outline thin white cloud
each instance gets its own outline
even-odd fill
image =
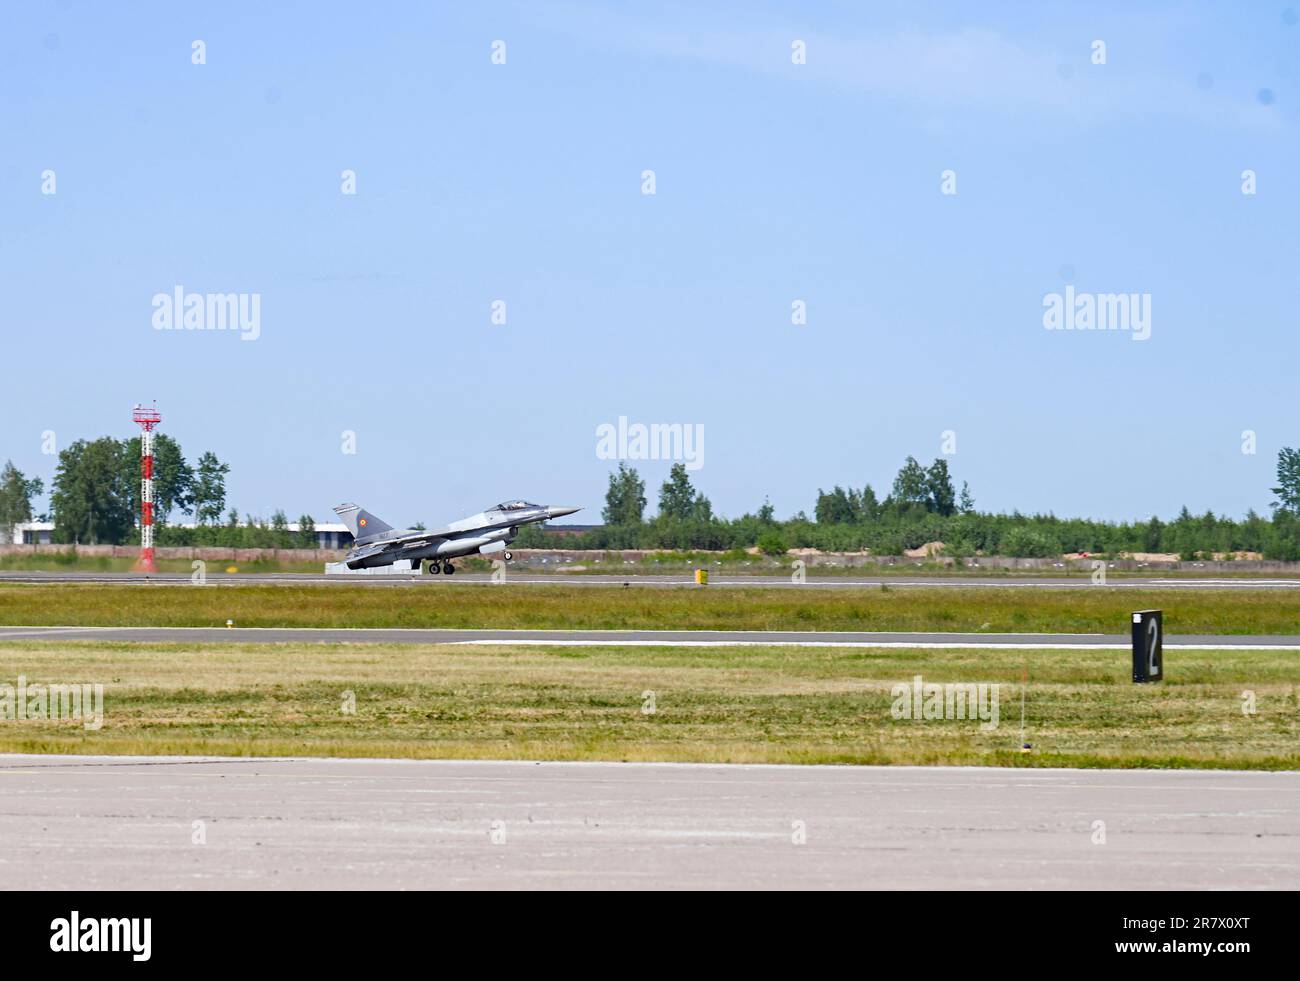
[[[699,31],[674,29],[671,22],[699,22],[701,11],[683,9],[674,14],[637,15],[613,8],[573,6],[548,8],[544,26],[595,46],[730,67],[758,74],[787,75],[796,71],[809,80],[893,103],[931,112],[957,110],[1012,114],[1046,112],[1098,123],[1124,117],[1182,117],[1202,124],[1268,128],[1280,124],[1275,112],[1251,100],[1198,89],[1190,72],[1186,78],[1114,64],[1096,66],[1090,63],[1090,39],[1082,39],[1077,50],[1050,49],[983,27],[963,27],[941,32],[912,29],[883,30],[869,35],[849,36],[770,27],[759,30],[717,24]],[[790,61],[791,41],[797,37],[807,43],[807,65],[793,66]]]

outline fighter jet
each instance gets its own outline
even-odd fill
[[[505,502],[436,530],[395,529],[371,513],[352,503],[341,504],[333,509],[351,532],[355,541],[344,561],[351,570],[389,565],[400,560],[411,560],[413,569],[418,569],[423,560],[428,560],[427,573],[452,575],[455,570],[450,559],[469,555],[500,556],[508,562],[513,557],[507,546],[517,537],[520,525],[543,521],[575,513],[582,509],[575,507],[556,507],[516,500]]]

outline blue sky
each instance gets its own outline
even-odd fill
[[[166,430],[194,457],[209,448],[231,464],[230,500],[244,512],[328,515],[332,504],[354,499],[394,523],[435,522],[511,497],[586,506],[574,520],[598,520],[610,462],[596,456],[596,427],[619,419],[704,426],[705,465],[692,476],[722,515],[737,516],[770,498],[780,516],[812,508],[817,488],[871,482],[883,495],[904,457],[936,458],[944,430],[957,434],[950,467],[981,507],[1122,519],[1177,512],[1266,510],[1278,448],[1300,443],[1296,390],[1297,64],[1300,24],[1287,3],[472,4],[100,4],[67,0],[6,6],[0,16],[0,267],[5,297],[2,455],[48,483],[56,465],[41,440],[132,434],[131,404],[157,398]],[[261,294],[261,335],[153,330],[151,298],[180,285],[192,292]],[[1045,331],[1042,298],[1070,285],[1079,292],[1151,294],[1152,333]],[[669,463],[638,463],[653,499]],[[341,171],[356,171],[357,194],[341,194]],[[807,302],[807,324],[791,324],[793,300]],[[506,301],[507,324],[489,322],[495,299]],[[806,42],[806,65],[791,64],[792,41]],[[1257,433],[1257,454],[1241,453],[1243,430]],[[955,171],[957,194],[941,194],[943,171]],[[1257,194],[1241,193],[1245,169],[1257,173]],[[191,64],[193,40],[206,43],[206,64]],[[492,41],[506,42],[506,64],[492,64]],[[642,194],[643,170],[655,171],[656,194]],[[341,453],[343,431],[356,433],[356,454]],[[43,171],[55,171],[56,194],[42,194]]]

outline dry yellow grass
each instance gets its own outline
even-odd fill
[[[18,674],[42,683],[104,683],[106,715],[102,730],[88,732],[73,722],[0,722],[0,750],[31,752],[651,760],[813,763],[880,763],[1279,768],[1300,766],[1300,673],[1294,653],[1226,650],[1170,653],[1166,683],[1141,687],[1128,682],[1128,655],[1116,651],[878,650],[831,648],[538,648],[365,645],[8,644],[0,645],[0,683],[15,684]],[[927,682],[999,683],[1000,726],[985,733],[975,721],[907,721],[891,717],[891,687],[920,673]],[[1026,735],[1034,751],[1020,753],[1020,679],[1026,671]],[[1256,714],[1243,714],[1243,691],[1254,692]],[[355,696],[355,715],[343,711],[348,691]],[[645,713],[650,691],[656,711]]]

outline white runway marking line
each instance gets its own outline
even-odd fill
[[[1283,579],[1151,579],[1150,583],[1154,585],[1163,585],[1179,583],[1190,585],[1282,585],[1292,587],[1300,585],[1300,581]]]
[[[1131,651],[1131,644],[1070,644],[1043,642],[1037,643],[1009,643],[830,641],[797,641],[775,640],[764,641],[647,640],[612,640],[480,639],[429,641],[430,646],[598,646],[703,647],[781,647],[937,649],[1016,650],[1102,650]],[[1300,651],[1300,645],[1230,645],[1198,644],[1185,645],[1164,643],[1163,650],[1245,650]]]
[[[18,637],[41,637],[103,629],[106,628],[80,627],[66,627],[52,626],[50,627],[20,627],[14,628],[0,627],[0,639]]]
[[[1296,771],[1197,769],[1143,769],[1103,770],[1086,768],[923,765],[717,763],[653,761],[489,759],[419,759],[371,757],[244,757],[124,756],[0,753],[0,774],[19,776],[43,775],[62,770],[76,770],[79,774],[122,778],[121,767],[144,767],[132,776],[155,776],[168,779],[201,774],[175,769],[193,764],[236,764],[251,766],[267,763],[324,767],[321,772],[248,774],[298,780],[384,780],[384,773],[339,773],[359,767],[429,769],[514,769],[561,771],[547,777],[558,785],[601,785],[610,775],[629,774],[639,770],[714,771],[715,779],[685,778],[675,781],[669,771],[662,780],[686,788],[702,785],[726,788],[769,787],[765,781],[744,779],[744,772],[782,771],[814,781],[822,779],[850,780],[870,775],[869,788],[906,790],[917,786],[903,778],[911,774],[935,780],[932,789],[961,790],[970,778],[987,782],[987,789],[1037,787],[1047,792],[1085,786],[1092,790],[1127,790],[1152,779],[1166,785],[1159,789],[1169,792],[1236,791],[1300,792]],[[517,775],[458,774],[481,783],[511,783]],[[608,770],[611,774],[569,775],[562,771]],[[1226,781],[1207,785],[1196,781],[1213,776]]]
[[[461,640],[429,639],[421,642],[429,646],[609,646],[666,647],[743,647],[748,646],[898,649],[1071,650],[1131,650],[1131,644],[1068,643],[1032,639],[1059,635],[1026,633],[1024,642],[965,640],[850,640],[800,639],[730,639],[704,640],[670,637],[647,639],[615,637],[593,638],[566,636],[551,638],[522,637],[468,638]],[[170,631],[198,631],[221,630],[224,638],[226,629],[214,627],[60,627],[0,627],[0,638],[55,636],[89,632]],[[265,632],[315,632],[406,633],[425,630],[442,633],[479,633],[487,630],[510,634],[511,628],[327,628],[305,627],[245,627],[230,630],[250,635]],[[1164,643],[1165,650],[1185,650],[1300,651],[1300,645],[1292,644]],[[585,632],[556,628],[532,629],[519,628],[520,633],[549,633],[569,635]],[[667,633],[707,634],[712,633],[764,633],[760,631],[682,630]],[[633,629],[590,631],[611,634],[644,634],[652,631]],[[979,634],[953,633],[954,638],[979,638]],[[882,632],[894,637],[907,632]],[[866,633],[853,631],[830,631],[827,633]],[[935,632],[925,632],[919,636],[934,637]],[[327,642],[348,643],[352,640],[333,640]],[[1077,637],[1101,636],[1082,634]]]
[[[980,637],[979,632],[897,631],[779,631],[730,630],[722,628],[673,628],[657,631],[652,628],[491,628],[415,627],[243,627],[227,628],[223,626],[62,626],[16,625],[0,627],[0,637],[10,630],[27,631],[205,631],[214,630],[246,633],[273,632],[409,633],[414,632],[447,633],[508,633],[531,634],[548,633],[569,635],[594,633],[607,634],[640,634],[661,632],[667,634],[750,634],[754,635],[802,633],[815,637],[822,633],[838,634],[902,636],[925,636]],[[1063,636],[1052,632],[1008,632],[1025,638]],[[1067,634],[1081,638],[1106,636],[1098,633]]]

